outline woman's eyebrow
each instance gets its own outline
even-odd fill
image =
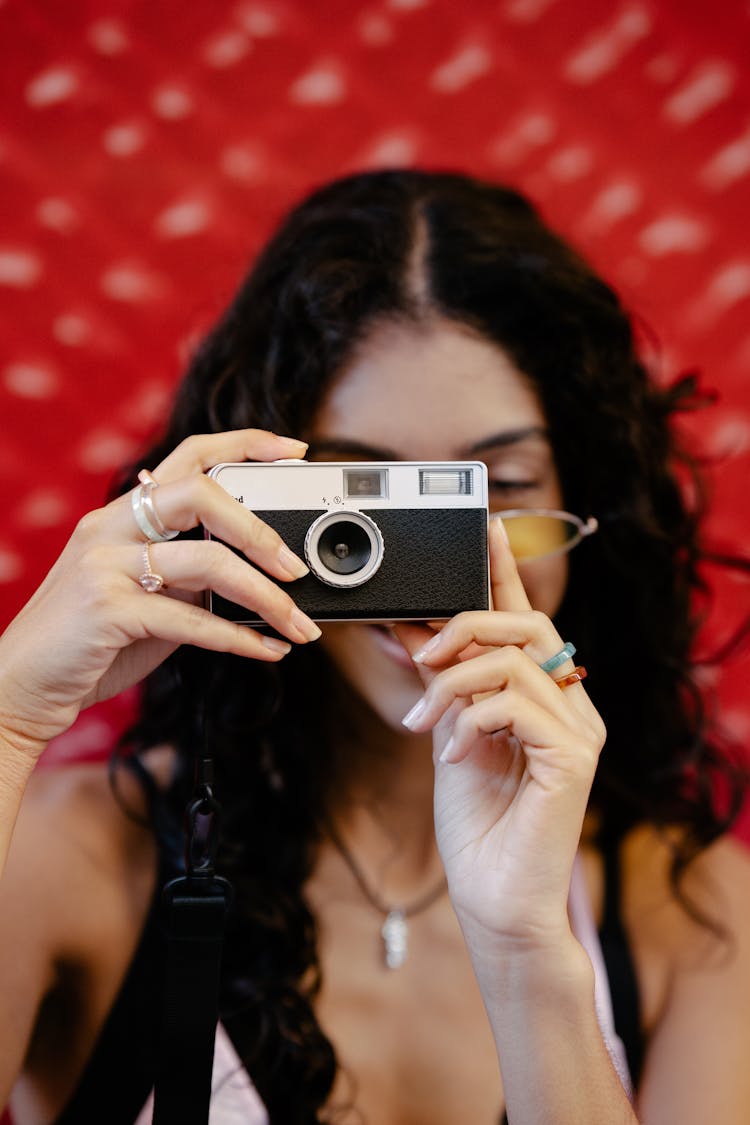
[[[466,457],[477,455],[491,448],[507,446],[521,442],[530,438],[540,438],[548,441],[548,431],[543,425],[535,425],[516,429],[501,431],[482,440],[468,447],[465,452]]]
[[[332,437],[318,440],[311,440],[308,455],[318,455],[331,452],[341,455],[364,458],[376,461],[397,461],[402,459],[394,450],[373,446],[355,439]],[[489,436],[466,448],[463,457],[475,456],[488,449],[515,444],[531,438],[547,439],[547,431],[544,426],[536,425],[521,428],[501,431]]]

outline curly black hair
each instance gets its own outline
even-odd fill
[[[418,320],[437,315],[469,326],[505,350],[536,388],[547,420],[566,508],[598,517],[601,531],[570,559],[569,584],[556,620],[561,635],[574,636],[590,671],[590,693],[610,732],[590,802],[616,839],[638,823],[684,827],[673,861],[673,885],[692,856],[725,830],[737,803],[716,797],[737,790],[731,764],[712,735],[694,679],[695,597],[701,586],[700,504],[687,505],[679,474],[694,468],[673,437],[670,414],[697,401],[695,380],[686,378],[667,390],[650,377],[637,355],[632,325],[616,295],[516,191],[454,173],[396,170],[354,175],[322,187],[293,210],[260,256],[221,320],[201,346],[183,380],[166,431],[138,463],[153,466],[187,435],[254,426],[304,438],[328,383],[375,324],[392,317]],[[335,675],[321,650],[303,645],[275,666],[183,647],[151,675],[145,687],[141,717],[128,739],[136,751],[167,742],[176,747],[183,767],[166,799],[177,823],[188,793],[191,760],[200,742],[199,685],[212,684],[206,704],[224,814],[219,867],[234,883],[236,894],[223,965],[222,1016],[273,1120],[295,1125],[332,1120],[326,1105],[336,1072],[335,1052],[316,1020],[314,1002],[320,983],[316,923],[303,894],[323,831],[324,809],[338,773],[319,705]],[[620,688],[622,668],[638,669],[638,690],[624,694]]]

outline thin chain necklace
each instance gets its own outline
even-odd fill
[[[409,932],[408,919],[425,910],[442,896],[447,890],[447,881],[443,873],[438,884],[407,906],[389,905],[369,886],[360,867],[329,822],[327,826],[329,837],[349,869],[365,899],[385,919],[381,928],[381,935],[383,939],[385,964],[390,969],[396,969],[402,966],[407,957]]]

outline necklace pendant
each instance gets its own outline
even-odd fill
[[[388,914],[381,929],[381,934],[383,938],[385,949],[385,961],[388,969],[396,969],[402,966],[407,957],[408,945],[408,924],[404,912],[398,908],[394,908]]]

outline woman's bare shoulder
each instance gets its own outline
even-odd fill
[[[43,766],[32,776],[20,810],[3,883],[3,908],[32,912],[59,956],[74,955],[104,937],[101,929],[124,925],[127,932],[144,909],[154,885],[156,857],[154,837],[146,822],[144,794],[137,779],[127,770],[118,770],[116,787],[111,785],[107,761],[77,765]]]
[[[750,854],[745,844],[730,835],[724,835],[695,856],[675,883],[671,874],[679,836],[677,831],[664,831],[649,825],[634,829],[625,840],[623,851],[623,915],[639,978],[644,1024],[651,1032],[660,1024],[684,981],[694,990],[696,980],[702,981],[707,989],[732,988],[732,981],[745,988],[750,970]]]
[[[676,835],[644,827],[630,834],[624,849],[624,915],[636,965],[647,1049],[645,1076],[638,1101],[644,1121],[747,1121],[750,1102],[750,1074],[736,1062],[750,1053],[750,1025],[747,1020],[745,999],[750,993],[750,853],[740,840],[725,834],[690,861],[675,889],[671,875]],[[685,1071],[685,1059],[690,1059],[689,1071]]]
[[[693,857],[675,882],[672,873],[680,842],[680,832],[676,829],[665,830],[646,824],[633,830],[625,840],[623,858],[626,893],[626,907],[633,923],[638,918],[641,931],[664,944],[671,936],[679,938],[681,945],[692,934],[691,946],[705,944],[707,930],[716,937],[727,936],[750,925],[750,851],[744,843],[730,834],[723,835]],[[663,923],[669,917],[674,924],[666,931]]]
[[[144,800],[136,779],[128,775],[121,779],[119,800],[110,786],[106,762],[77,766],[41,767],[31,778],[18,817],[0,889],[0,992],[4,1000],[0,1010],[0,1105],[6,1098],[30,1051],[44,1039],[44,998],[54,993],[64,996],[68,1011],[86,1011],[89,1022],[106,1011],[137,943],[155,885],[157,864],[154,836],[137,814],[145,813]],[[71,1021],[69,1040],[72,1053],[76,1044]]]
[[[111,783],[108,762],[44,766],[37,770],[30,780],[18,820],[18,829],[25,837],[24,842],[33,848],[35,841],[57,842],[57,850],[64,852],[67,860],[76,854],[89,863],[93,870],[102,870],[124,849],[144,844],[147,835],[143,823],[145,809],[141,791],[136,779],[123,770],[117,772],[116,787]]]

